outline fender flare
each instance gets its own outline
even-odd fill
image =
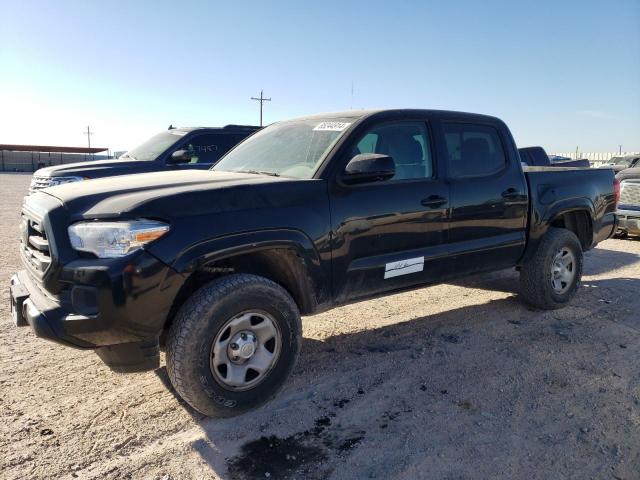
[[[545,232],[553,222],[561,216],[567,213],[578,211],[587,211],[589,219],[592,224],[595,217],[595,208],[591,200],[586,198],[573,198],[564,200],[553,205],[553,207],[547,211],[543,219],[543,223],[546,227]]]
[[[306,313],[314,311],[321,305],[329,301],[330,293],[330,276],[324,270],[320,256],[314,244],[306,234],[298,230],[290,229],[272,229],[238,233],[209,239],[191,246],[181,252],[172,263],[172,267],[177,273],[186,278],[199,269],[209,264],[239,255],[274,249],[287,249],[292,251],[300,260],[302,275],[297,275],[296,280],[302,283],[300,290],[302,297],[302,310]]]
[[[552,223],[562,215],[573,212],[587,212],[593,233],[595,210],[593,203],[587,198],[581,198],[571,198],[560,201],[551,205],[549,209],[543,212],[535,211],[529,230],[529,235],[526,249],[524,254],[517,264],[521,265],[531,258],[541,239],[551,227]]]

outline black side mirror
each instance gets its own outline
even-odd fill
[[[359,154],[355,156],[349,161],[341,178],[344,183],[349,184],[383,181],[390,179],[395,175],[395,164],[392,157],[388,155],[369,153],[364,154]]]
[[[174,152],[173,152],[169,158],[167,162],[172,164],[185,163],[190,161],[191,159],[191,153],[190,153],[186,150],[178,150]]]

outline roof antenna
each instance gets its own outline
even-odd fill
[[[171,130],[177,128],[175,127],[174,127],[171,123],[168,128],[168,130]]]
[[[353,106],[354,90],[354,82],[352,79],[351,86],[351,105],[350,109],[353,110]]]

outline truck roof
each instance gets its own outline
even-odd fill
[[[222,131],[220,132],[229,131],[253,131],[257,130],[262,127],[257,126],[247,125],[238,125],[231,124],[221,127],[207,127],[203,126],[187,127],[176,127],[171,129],[179,132],[183,132],[188,133],[197,130],[203,130]]]
[[[468,117],[471,119],[481,120],[500,121],[497,117],[481,114],[466,112],[444,110],[432,109],[368,109],[364,110],[354,110],[331,112],[302,116],[291,120],[321,119],[324,118],[356,118],[361,119],[367,117],[381,116],[424,115],[430,115],[442,117],[454,117],[458,118],[462,116]]]

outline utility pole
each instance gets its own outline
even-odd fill
[[[619,155],[621,155],[622,151],[622,145],[619,145]]]
[[[86,132],[84,132],[84,135],[87,135],[88,141],[88,147],[91,148],[90,136],[93,135],[93,132],[90,131],[90,127],[88,125],[87,128]]]
[[[260,103],[260,127],[264,126],[263,125],[263,106],[264,102],[271,101],[271,98],[264,98],[263,95],[263,90],[261,90],[259,98],[253,97],[251,97],[251,100],[259,101]]]

